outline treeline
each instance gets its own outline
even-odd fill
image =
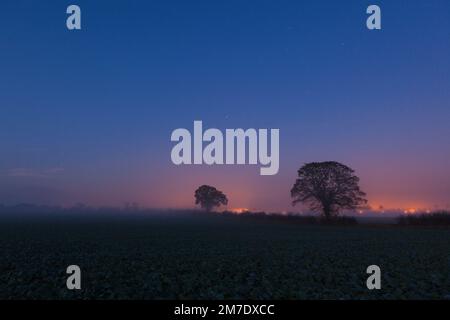
[[[304,216],[292,213],[292,214],[267,213],[263,212],[246,212],[238,214],[226,211],[219,214],[221,215],[232,216],[240,219],[249,220],[259,220],[285,222],[292,224],[313,225],[356,225],[359,223],[357,218],[352,216],[335,216],[327,219],[322,216]],[[394,220],[396,225],[403,226],[450,226],[450,211],[437,211],[437,212],[417,214],[401,215]]]
[[[354,225],[358,224],[356,217],[346,216],[337,216],[329,218],[325,218],[322,216],[304,216],[296,214],[281,214],[277,213],[255,212],[245,212],[237,214],[232,212],[226,211],[220,214],[226,216],[231,216],[239,219],[248,220],[261,220],[275,222],[286,222],[291,224],[312,225]]]
[[[438,211],[438,212],[409,215],[403,215],[397,218],[397,222],[399,225],[422,226],[450,226],[450,212],[446,211]]]
[[[202,216],[207,217],[222,216],[234,219],[274,222],[283,222],[291,224],[304,225],[351,225],[364,224],[361,217],[347,216],[333,216],[329,218],[324,218],[323,215],[300,215],[296,213],[288,213],[284,214],[280,213],[254,212],[249,211],[238,213],[229,211],[217,212],[208,212],[191,209],[152,209],[140,207],[134,204],[127,204],[122,207],[92,207],[80,204],[67,208],[55,206],[45,206],[29,204],[23,204],[11,206],[7,206],[0,204],[0,218],[15,217],[19,218],[24,215],[38,217],[83,217],[90,216],[94,217],[106,215],[109,217],[144,217],[148,216],[175,217]],[[450,211],[437,211],[430,213],[425,213],[401,215],[394,219],[389,224],[395,224],[399,226],[442,226],[446,227],[450,226]]]

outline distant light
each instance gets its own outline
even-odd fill
[[[235,208],[231,209],[231,212],[240,214],[243,213],[247,212],[250,210],[247,208]]]

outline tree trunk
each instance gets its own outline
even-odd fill
[[[331,216],[331,210],[330,206],[324,205],[323,208],[323,214],[326,220],[330,220]]]

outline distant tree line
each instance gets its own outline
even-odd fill
[[[403,215],[397,218],[397,222],[399,225],[420,226],[450,226],[450,212],[446,211],[437,211],[439,212],[428,213],[409,215]]]

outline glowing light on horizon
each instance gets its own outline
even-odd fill
[[[251,211],[247,208],[234,208],[230,210],[232,211],[231,212],[239,214]]]

